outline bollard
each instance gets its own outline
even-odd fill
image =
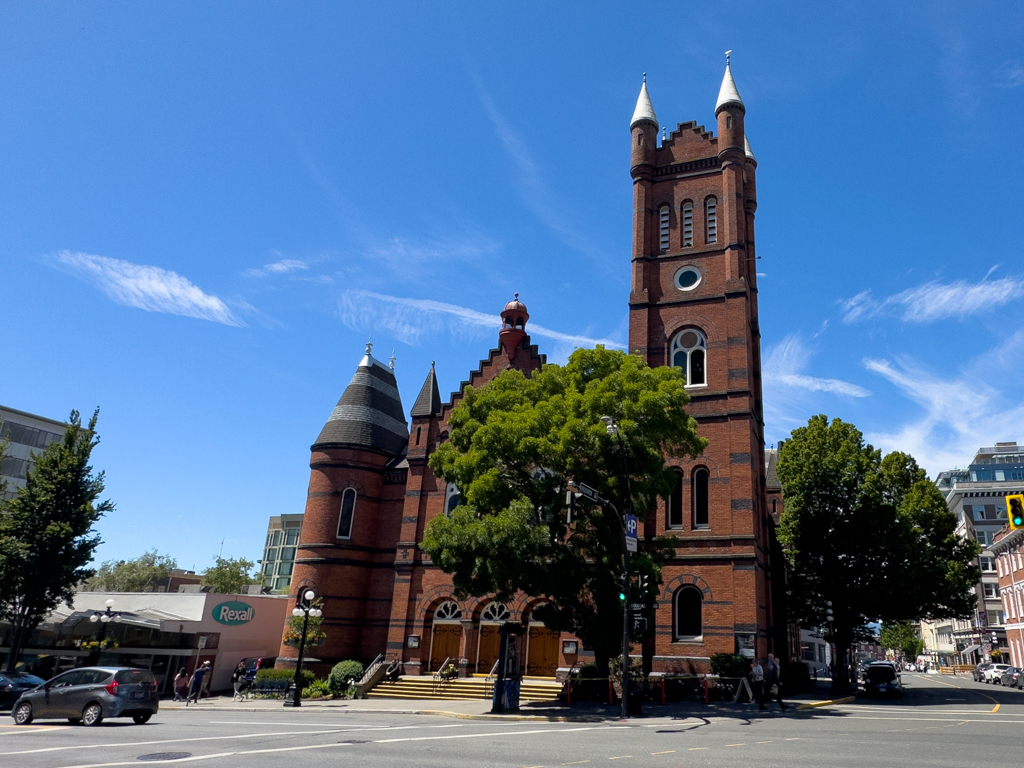
[[[567,704],[571,704],[571,696],[572,680],[570,677],[567,682],[568,683],[567,694]]]
[[[706,676],[704,679],[704,688],[705,700],[705,704],[709,704],[708,683]]]
[[[661,681],[661,704],[665,706],[666,700],[666,691],[665,678],[663,677]]]
[[[609,705],[614,705],[614,694],[613,683],[610,677],[608,681],[609,699]]]

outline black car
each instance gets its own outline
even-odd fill
[[[72,724],[99,725],[106,717],[132,717],[137,724],[145,724],[158,710],[158,698],[155,680],[151,672],[143,669],[114,667],[86,667],[64,673],[21,695],[13,706],[12,717],[17,725],[27,725],[37,718],[67,718]]]
[[[891,664],[872,664],[866,671],[864,684],[865,692],[869,696],[873,695],[892,696],[902,699],[903,689],[899,675]]]
[[[1013,667],[1012,666],[1003,672],[999,680],[1000,685],[1007,687],[1020,687],[1021,668]]]
[[[15,671],[0,673],[0,709],[11,709],[16,700],[25,692],[45,683],[43,679],[27,673]]]
[[[988,668],[992,666],[992,663],[981,663],[975,667],[972,673],[973,677],[976,682],[982,682],[983,674]]]

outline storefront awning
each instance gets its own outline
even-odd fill
[[[961,652],[961,656],[964,656],[974,651],[978,650],[981,646],[978,644],[974,644],[965,649]]]

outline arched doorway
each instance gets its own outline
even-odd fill
[[[454,601],[448,600],[438,605],[434,612],[432,627],[429,671],[437,671],[446,659],[459,659],[459,654],[462,632],[461,620],[462,616],[461,608]]]
[[[476,672],[480,674],[489,674],[499,657],[500,645],[500,625],[510,619],[510,612],[508,607],[501,603],[493,602],[485,606],[480,616],[480,628]]]
[[[555,677],[558,665],[559,655],[559,649],[558,645],[560,633],[550,629],[534,619],[531,613],[528,631],[526,653],[527,661],[525,674],[529,676],[548,677]]]

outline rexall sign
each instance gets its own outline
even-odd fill
[[[233,626],[244,624],[253,619],[255,615],[254,607],[246,603],[238,601],[228,601],[213,607],[212,616],[214,620],[222,624]]]

